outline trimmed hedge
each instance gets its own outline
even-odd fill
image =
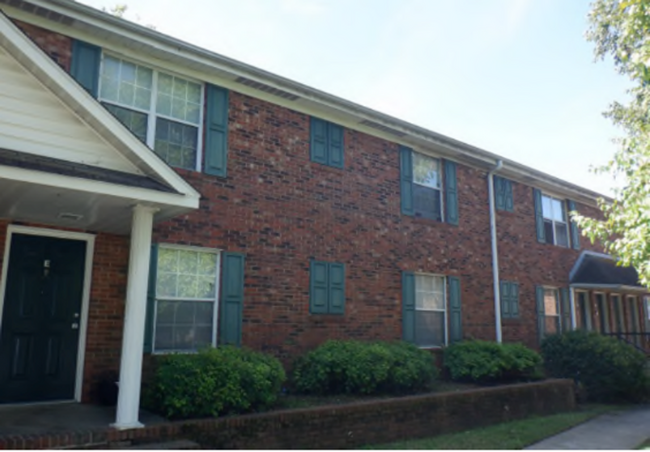
[[[246,349],[229,346],[221,346],[217,348],[205,349],[195,354],[173,354],[160,357],[152,384],[147,390],[145,399],[148,408],[170,419],[179,419],[213,417],[228,414],[244,413],[266,408],[274,404],[286,378],[282,365],[276,358]]]
[[[414,393],[430,389],[438,373],[433,356],[428,352],[408,343],[400,342],[371,342],[330,340],[295,361],[292,377],[292,382],[295,390],[300,393],[325,395],[332,394],[403,394]]]
[[[633,401],[645,399],[648,393],[648,379],[644,371],[646,357],[642,352],[616,338],[579,330],[547,337],[543,340],[541,348],[547,370],[552,376],[573,379],[586,390],[588,399],[596,401],[609,401],[622,400]]]
[[[513,343],[500,344],[495,342],[472,340],[454,344],[446,348],[444,352],[444,366],[448,369],[453,380],[483,383],[488,383],[540,378],[539,368],[543,360],[538,353],[521,344]]]

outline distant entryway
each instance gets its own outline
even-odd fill
[[[86,251],[87,242],[83,241],[14,233],[12,235],[8,262],[7,277],[0,329],[0,403],[11,403],[74,399]]]

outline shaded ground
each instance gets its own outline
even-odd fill
[[[479,449],[483,450],[508,449],[520,449],[563,431],[609,411],[616,410],[617,406],[597,405],[586,405],[580,407],[578,411],[548,416],[538,417],[537,416],[522,420],[499,424],[488,427],[469,430],[453,434],[442,435],[430,438],[403,441],[386,444],[368,446],[363,449],[388,449],[407,450],[418,449],[441,450],[455,449],[466,450]]]

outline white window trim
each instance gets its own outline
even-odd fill
[[[545,193],[542,193],[542,213],[543,221],[549,221],[552,223],[553,237],[553,245],[558,246],[565,247],[569,248],[571,244],[570,241],[570,232],[568,226],[568,214],[566,202],[563,200]],[[562,207],[562,210],[566,219],[564,222],[550,218],[544,217],[543,200],[544,197],[560,202]],[[566,231],[567,241],[566,247],[565,245],[559,245],[557,241],[555,225],[557,224],[564,225]]]
[[[213,316],[212,346],[217,347],[217,336],[219,323],[220,297],[221,256],[222,250],[214,248],[207,248],[174,244],[162,243],[158,245],[159,248],[183,250],[216,254],[217,258],[216,263],[215,292]],[[157,315],[158,301],[190,301],[211,302],[206,299],[172,298],[168,297],[159,299],[154,293],[154,306],[152,335],[151,344],[152,354],[157,355],[163,355],[176,353],[192,354],[198,352],[195,350],[176,351],[172,350],[156,350],[156,343]],[[156,263],[156,269],[158,264]]]
[[[187,76],[171,71],[153,66],[146,63],[141,63],[113,52],[108,52],[102,51],[100,61],[97,100],[121,108],[130,110],[147,115],[147,135],[145,144],[153,151],[155,140],[155,136],[156,118],[161,117],[159,118],[193,127],[197,127],[197,144],[195,165],[193,169],[198,172],[202,171],[203,151],[203,147],[205,100],[205,83]],[[100,96],[101,90],[101,76],[104,64],[104,59],[106,55],[127,62],[150,69],[152,72],[151,105],[149,110],[145,110],[110,100],[105,99]],[[161,72],[199,85],[201,90],[200,97],[200,101],[199,120],[197,124],[160,114],[156,112],[157,95],[158,77]]]
[[[586,313],[588,324],[585,329],[585,325],[582,325],[582,329],[589,331],[593,331],[593,323],[591,305],[590,301],[589,292],[584,290],[575,290],[576,295],[575,299],[578,309],[580,305],[579,302],[579,298],[580,294],[584,294],[586,303],[585,302]]]
[[[440,349],[448,345],[448,300],[447,279],[446,275],[417,272],[413,275],[418,276],[434,277],[441,278],[443,283],[443,291],[444,309],[417,309],[417,301],[414,305],[415,316],[418,311],[429,312],[443,312],[444,322],[444,344],[440,345],[416,345],[422,349]],[[417,284],[414,291],[417,295]]]
[[[426,153],[413,150],[413,154],[419,154],[424,156],[430,158],[434,159],[438,161],[438,174],[439,188],[436,189],[439,191],[440,199],[440,222],[445,222],[446,220],[445,216],[444,191],[445,180],[443,180],[443,175],[444,171],[443,164],[443,160],[441,157],[432,155]],[[429,189],[436,190],[435,188],[420,184],[415,181],[414,160],[412,157],[411,168],[412,178],[412,183]]]

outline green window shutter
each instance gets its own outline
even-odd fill
[[[328,291],[329,293],[329,266],[327,262],[311,261],[310,268],[310,312],[313,314],[324,314],[328,312],[329,302]]]
[[[153,349],[153,331],[154,325],[155,297],[157,276],[158,244],[152,244],[150,251],[150,263],[148,285],[147,301],[145,323],[144,342],[143,351],[146,353],[151,353]]]
[[[445,192],[446,222],[454,225],[458,225],[459,218],[458,207],[457,180],[457,166],[455,162],[445,160],[444,163],[445,178],[444,182],[445,188]]]
[[[403,332],[402,337],[405,342],[415,343],[415,277],[414,273],[408,272],[402,272],[402,314]]]
[[[311,136],[310,143],[310,150],[311,160],[318,163],[328,164],[328,154],[327,150],[328,146],[328,129],[326,121],[311,116],[310,135]]]
[[[101,56],[101,48],[85,42],[73,39],[71,65],[70,72],[72,77],[94,97],[97,98],[99,85],[99,75]]]
[[[494,176],[494,188],[495,206],[497,210],[505,210],[506,203],[505,198],[505,180],[498,176]]]
[[[228,134],[228,124],[229,94],[227,89],[209,84],[206,85],[207,95],[206,97],[207,105],[205,141],[204,152],[204,173],[222,177],[227,177]]]
[[[510,294],[510,283],[501,280],[500,285],[500,291],[501,313],[501,318],[511,318],[511,310],[510,308],[511,304],[510,299],[511,301]]]
[[[519,283],[510,283],[510,314],[512,318],[519,318]]]
[[[562,319],[562,327],[563,331],[571,331],[571,312],[569,292],[567,288],[560,288],[561,307],[562,311],[561,313]]]
[[[449,342],[454,343],[462,340],[462,323],[461,300],[460,280],[458,277],[448,276],[449,288]]]
[[[541,190],[537,189],[533,189],[535,212],[536,230],[537,238],[538,242],[542,243],[546,242],[544,225],[542,205],[542,195]]]
[[[414,213],[413,198],[413,178],[412,149],[404,146],[400,146],[400,160],[401,210],[402,214],[412,216]]]
[[[344,167],[344,134],[343,127],[339,125],[331,123],[328,123],[328,164],[335,167],[342,168]]]
[[[545,335],[545,319],[544,296],[544,290],[543,286],[536,286],[536,299],[537,313],[538,329],[538,333],[539,341],[541,342]]]
[[[504,183],[504,202],[505,200],[504,210],[509,212],[513,212],[514,210],[513,190],[512,185],[512,181],[507,179],[503,179]]]
[[[570,226],[571,244],[573,249],[578,250],[580,249],[580,236],[579,232],[578,227],[575,221],[571,220],[570,222]],[[572,200],[567,200],[567,204],[569,212],[577,210],[575,202]]]
[[[338,263],[329,263],[329,314],[343,314],[345,309],[345,265]]]
[[[239,253],[222,253],[222,276],[221,287],[219,336],[221,345],[229,344],[239,346],[241,345],[244,290],[244,278],[245,256]]]

